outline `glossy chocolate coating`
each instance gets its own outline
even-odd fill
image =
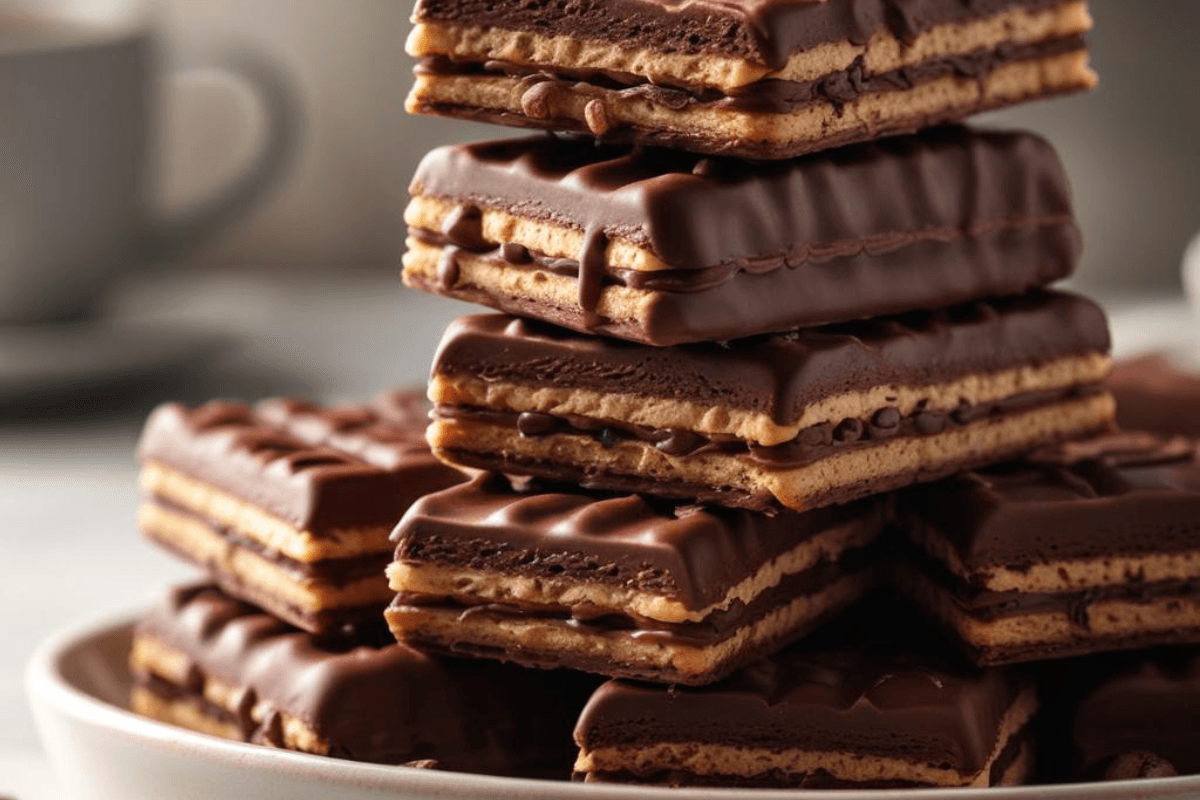
[[[1130,451],[1127,437],[1104,438],[1076,463],[1014,463],[968,473],[938,483],[916,487],[899,496],[900,514],[912,524],[933,531],[950,544],[968,571],[998,566],[1020,569],[1061,560],[1187,552],[1200,549],[1200,468],[1189,450],[1150,439],[1141,454]],[[1112,442],[1112,456],[1105,456],[1104,440]]]
[[[698,404],[758,411],[780,424],[795,423],[807,405],[824,398],[880,386],[921,386],[1073,356],[1107,352],[1110,343],[1103,311],[1084,298],[1056,292],[1036,292],[1019,298],[973,303],[946,310],[878,319],[726,343],[706,343],[660,348],[583,335],[544,324],[503,315],[473,315],[460,318],[449,327],[434,362],[433,374],[452,378],[458,376],[536,386],[549,385],[615,394],[689,401]]]
[[[745,668],[724,681],[708,687],[657,687],[616,680],[600,686],[582,713],[574,735],[583,748],[626,745],[652,745],[659,742],[727,745],[782,750],[848,751],[865,757],[882,756],[924,764],[946,764],[966,775],[981,771],[995,748],[1001,720],[1021,688],[1009,673],[997,669],[977,670],[934,650],[907,650],[902,646],[850,646],[819,649],[803,642]]]
[[[731,587],[754,575],[770,561],[835,526],[852,523],[879,530],[883,519],[883,503],[876,498],[801,514],[785,511],[773,516],[741,510],[701,507],[635,495],[587,493],[536,484],[516,488],[501,476],[482,476],[470,482],[423,498],[413,505],[392,536],[398,543],[396,560],[407,563],[433,563],[505,574],[572,578],[678,598],[688,609],[701,610],[723,599]]]
[[[865,44],[876,31],[886,30],[905,42],[940,24],[966,22],[1017,8],[1036,10],[1061,5],[1062,0],[843,0],[744,0],[740,2],[725,0],[585,0],[567,5],[546,2],[496,4],[479,0],[419,0],[413,17],[418,21],[438,21],[617,43],[680,53],[711,53],[739,57],[779,70],[792,53],[831,41]]]
[[[790,267],[889,251],[925,240],[940,241],[977,236],[989,228],[1021,229],[1041,225],[1054,228],[1058,235],[1034,265],[1006,264],[1007,270],[1031,270],[1049,280],[1069,274],[1079,254],[1081,240],[1073,222],[1068,183],[1056,153],[1045,140],[1028,133],[979,131],[953,126],[775,163],[754,163],[657,149],[605,146],[574,138],[531,137],[438,148],[424,158],[413,181],[413,194],[453,199],[586,230],[595,227],[650,250],[674,270],[700,270],[724,265]]]
[[[617,271],[607,266],[602,248],[575,259],[541,259],[534,265],[508,264],[497,245],[482,243],[480,230],[465,231],[461,220],[442,237],[448,264],[462,247],[507,269],[546,269],[578,278],[581,304],[578,312],[455,287],[457,271],[421,288],[564,325],[659,345],[732,338],[948,305],[986,296],[1017,294],[1068,276],[1078,260],[1081,239],[1073,221],[1067,180],[1055,152],[1044,140],[1027,133],[982,132],[950,127],[771,164],[754,164],[651,149],[599,147],[587,140],[537,138],[441,147],[425,157],[413,183],[414,192],[472,204],[478,229],[478,205],[585,230],[626,239],[653,252],[671,268],[661,272]],[[602,285],[615,282],[650,291],[654,297],[638,326],[609,324],[594,314]]]
[[[1103,660],[1075,662],[1074,679],[1095,683],[1075,708],[1073,735],[1079,776],[1098,777],[1109,770],[1111,779],[1200,773],[1200,650],[1192,647],[1155,651],[1142,655]],[[1142,756],[1136,764],[1118,763],[1139,750]]]
[[[417,497],[462,481],[462,474],[436,461],[423,441],[424,418],[403,412],[409,402],[386,397],[379,404],[322,409],[302,401],[284,400],[269,401],[255,410],[241,403],[215,401],[196,408],[170,403],[155,410],[147,422],[139,446],[140,458],[160,463],[260,507],[315,536],[356,527],[391,527]]]
[[[162,605],[140,623],[137,631],[187,655],[193,669],[243,690],[245,714],[237,721],[247,739],[263,732],[248,713],[259,700],[301,720],[329,744],[331,756],[393,765],[433,757],[446,769],[497,774],[527,774],[553,765],[568,766],[565,750],[572,720],[594,682],[568,673],[531,673],[515,667],[438,659],[393,642],[376,646],[333,639],[317,640],[246,604],[232,600],[211,586],[195,586],[174,590]],[[269,732],[269,720],[260,725]]]

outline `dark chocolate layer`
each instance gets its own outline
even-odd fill
[[[922,386],[1075,356],[1108,352],[1109,342],[1104,313],[1090,301],[1060,292],[1035,292],[1022,297],[969,304],[935,312],[918,313],[738,341],[657,348],[578,334],[545,324],[499,315],[477,315],[460,318],[448,328],[432,368],[435,376],[473,378],[527,385],[591,390],[603,393],[680,400],[722,408],[744,409],[763,413],[779,424],[795,424],[806,406],[827,397],[884,386]]]
[[[944,236],[945,231],[895,249],[862,252],[797,269],[785,268],[783,261],[652,272],[628,270],[606,271],[601,284],[629,286],[652,293],[640,307],[645,317],[636,321],[615,321],[576,305],[551,305],[522,296],[499,294],[462,282],[458,262],[464,251],[447,244],[436,281],[409,271],[405,280],[414,288],[571,328],[660,346],[738,338],[756,334],[814,326],[915,309],[940,307],[982,296],[1017,294],[1063,277],[1069,269],[1066,238],[1074,238],[1073,230],[1056,224],[1013,228],[1007,226],[969,236]],[[502,258],[500,250],[469,255],[509,271],[550,272],[578,279],[579,261],[543,258],[515,264]],[[433,239],[420,230],[409,232],[421,240]]]
[[[1073,662],[1074,680],[1095,683],[1075,708],[1073,732],[1079,776],[1095,777],[1120,756],[1136,751],[1155,755],[1169,763],[1173,771],[1160,774],[1200,774],[1200,650],[1193,648],[1157,651],[1137,657]],[[1132,773],[1115,777],[1139,777]]]
[[[257,737],[271,741],[270,730],[279,728],[278,718],[258,723],[250,718],[250,711],[259,700],[301,720],[329,743],[332,756],[363,761],[396,764],[434,757],[447,769],[498,774],[526,774],[554,763],[567,764],[563,743],[568,740],[570,722],[590,681],[568,673],[534,674],[513,667],[438,660],[396,643],[376,647],[329,639],[321,642],[247,605],[229,599],[210,586],[179,589],[140,624],[138,631],[186,654],[197,677],[211,676],[244,690],[237,720],[247,740]]]
[[[781,162],[758,164],[665,150],[602,146],[580,139],[535,137],[438,148],[423,159],[412,184],[414,193],[495,208],[584,230],[599,230],[649,249],[673,269],[796,267],[877,255],[925,241],[945,242],[1003,228],[1053,227],[1058,233],[1051,248],[1039,254],[1012,248],[1008,254],[1031,256],[1034,264],[1006,263],[1000,254],[989,260],[993,279],[1004,280],[1004,272],[1023,272],[1025,286],[1069,274],[1079,256],[1079,235],[1072,221],[1069,188],[1057,155],[1045,141],[1028,133],[986,132],[949,126],[920,136],[900,137]]]
[[[415,74],[454,77],[465,75],[519,78],[528,98],[545,97],[547,92],[574,91],[580,82],[612,91],[618,100],[642,100],[676,111],[698,108],[747,113],[787,114],[817,103],[831,104],[840,115],[846,105],[865,95],[908,91],[921,85],[947,78],[983,79],[1001,66],[1028,61],[1039,61],[1075,51],[1086,51],[1086,40],[1082,35],[1020,44],[1007,43],[995,49],[959,53],[882,73],[870,73],[860,58],[845,70],[833,71],[816,80],[798,81],[762,79],[728,94],[716,88],[668,78],[652,82],[642,75],[608,70],[583,69],[562,65],[526,65],[494,60],[483,62],[455,62],[443,56],[422,58],[415,69]],[[602,137],[609,140],[609,130]]]
[[[950,543],[968,571],[1000,566],[1017,569],[1063,560],[1190,552],[1200,550],[1200,464],[1175,446],[1151,442],[1140,458],[1127,450],[1113,451],[1122,463],[1103,456],[1106,440],[1116,448],[1128,445],[1125,438],[1102,439],[1089,458],[1073,463],[1014,463],[962,475],[941,483],[917,487],[901,494],[899,504],[907,523]]]
[[[439,406],[434,413],[436,418],[489,423],[517,429],[522,437],[534,438],[554,435],[585,436],[609,447],[621,441],[642,441],[672,456],[683,457],[706,453],[719,453],[726,456],[748,459],[770,467],[783,469],[804,466],[842,452],[877,446],[887,440],[939,435],[953,428],[1032,409],[1099,392],[1095,386],[1016,395],[995,402],[971,406],[964,404],[950,411],[921,410],[905,417],[894,406],[885,406],[864,419],[850,418],[812,426],[801,431],[793,440],[775,446],[765,446],[749,443],[732,435],[706,436],[681,430],[648,428],[612,420],[600,420],[571,415],[561,417],[531,412],[519,413],[453,406]]]
[[[295,581],[310,586],[317,584],[329,587],[342,587],[369,577],[373,577],[383,582],[384,571],[391,560],[391,554],[386,552],[375,552],[357,556],[326,559],[314,562],[303,562],[290,557],[257,541],[241,535],[177,505],[160,498],[152,498],[147,503],[169,510],[172,514],[188,516],[196,522],[207,526],[210,532],[227,542],[230,548],[237,548],[251,552],[270,563]],[[171,547],[171,543],[156,536],[159,544]]]
[[[156,409],[147,422],[139,446],[139,456],[219,488],[317,536],[358,527],[391,528],[415,498],[461,481],[462,474],[436,461],[422,441],[425,420],[386,416],[401,414],[405,401],[384,397],[383,405],[322,409],[297,401],[271,401],[256,411],[243,404],[215,401],[194,409],[171,403]]]
[[[976,670],[938,649],[909,651],[900,646],[847,646],[823,649],[802,643],[741,670],[719,684],[700,688],[676,687],[670,690],[622,681],[609,682],[598,689],[581,716],[574,736],[583,749],[664,743],[729,745],[776,750],[852,751],[865,757],[882,756],[921,764],[946,765],[968,776],[984,768],[997,743],[1001,720],[1015,701],[1021,685],[1009,674],[998,670]],[[851,638],[862,631],[846,628],[843,632]]]
[[[851,603],[871,587],[873,557],[868,550],[850,550],[834,561],[823,559],[803,571],[784,576],[780,582],[747,602],[737,601],[697,622],[669,623],[621,613],[596,614],[593,607],[552,608],[530,605],[495,604],[461,605],[433,597],[411,594],[399,594],[391,608],[401,613],[422,606],[442,618],[465,620],[479,616],[499,625],[514,621],[536,621],[552,627],[569,627],[589,637],[611,640],[629,639],[666,648],[708,648],[722,645],[738,634],[748,634],[742,644],[703,673],[680,670],[672,666],[618,660],[598,646],[577,650],[548,647],[539,642],[526,643],[515,637],[502,644],[505,634],[497,633],[498,642],[482,642],[464,637],[447,638],[425,635],[417,628],[404,631],[403,642],[434,652],[494,659],[544,669],[560,668],[655,682],[700,685],[720,680],[734,670],[771,653],[802,636],[844,608],[844,603],[830,603],[821,611],[766,635],[753,629],[770,615],[797,601],[817,597],[841,581],[854,581],[844,600]]]
[[[565,624],[597,636],[613,636],[655,641],[667,646],[706,647],[722,642],[776,610],[799,598],[812,596],[826,589],[841,578],[860,572],[874,561],[865,550],[852,550],[843,554],[835,561],[823,558],[805,570],[785,576],[776,584],[746,603],[739,600],[697,622],[670,623],[639,617],[631,611],[624,613],[600,613],[592,606],[554,607],[520,603],[491,603],[465,604],[413,593],[400,593],[392,604],[393,608],[422,606],[451,610],[462,618],[481,617],[502,621],[510,619],[538,619]],[[571,652],[554,655],[553,665],[585,670],[594,662],[575,659]],[[523,657],[538,652],[536,648],[515,644],[504,659],[523,664]],[[450,648],[452,652],[471,652],[465,648],[460,651],[456,642]],[[542,666],[548,666],[542,656],[537,662]]]
[[[876,32],[885,30],[905,42],[938,25],[969,22],[1014,9],[1039,10],[1063,5],[1062,0],[833,0],[829,2],[774,0],[750,0],[734,3],[717,0],[631,0],[567,2],[563,0],[540,0],[519,4],[499,4],[475,0],[420,0],[414,13],[416,21],[434,21],[611,42],[626,47],[643,47],[672,53],[729,55],[780,69],[792,53],[825,43],[848,41],[864,45]]]
[[[910,554],[914,568],[935,585],[948,593],[958,612],[985,623],[1009,617],[1045,613],[1064,613],[1080,632],[1091,631],[1091,605],[1112,600],[1141,604],[1165,598],[1176,598],[1183,601],[1200,601],[1200,577],[1155,581],[1133,578],[1126,583],[1063,592],[989,591],[951,573],[938,562],[921,554]],[[1057,645],[1033,645],[1034,651],[1041,647],[1047,659],[1055,652],[1096,650],[1093,636],[1080,641],[1073,640]],[[1179,629],[1166,635],[1151,634],[1160,641],[1185,641],[1191,637]]]
[[[434,564],[506,575],[565,578],[669,596],[696,611],[720,601],[733,586],[754,575],[770,561],[835,526],[852,525],[875,531],[882,525],[883,504],[874,499],[805,513],[782,512],[772,517],[747,511],[702,507],[636,495],[620,496],[584,493],[536,485],[515,489],[506,478],[488,475],[417,501],[392,535],[398,542],[396,561],[413,564]]]

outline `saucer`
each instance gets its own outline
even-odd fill
[[[182,800],[252,797],[262,800],[434,800],[663,800],[914,800],[934,797],[946,800],[1113,800],[1135,797],[1151,800],[1200,797],[1200,776],[1007,788],[959,789],[791,790],[677,789],[503,778],[350,762],[225,740],[185,730],[134,715],[126,707],[132,681],[126,665],[133,626],[128,620],[88,625],[59,635],[41,647],[27,670],[27,690],[46,749],[68,794],[83,800],[141,800],[148,797],[170,797]]]
[[[0,402],[8,402],[147,377],[210,359],[230,349],[236,341],[227,334],[209,329],[169,325],[164,323],[115,318],[63,324],[20,326],[0,326]]]

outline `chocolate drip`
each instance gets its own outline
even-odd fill
[[[591,139],[536,137],[440,147],[424,157],[412,186],[423,196],[473,202],[585,231],[599,224],[608,235],[647,248],[673,269],[693,270],[761,259],[786,257],[793,264],[864,252],[877,253],[912,241],[889,239],[896,236],[971,235],[1021,219],[1070,226],[1071,205],[1066,177],[1055,153],[1044,140],[1026,133],[981,132],[959,127],[949,127],[769,164],[700,157],[677,151],[595,144]],[[1079,243],[1055,256],[1074,263]],[[713,174],[695,168],[703,160],[718,165]]]
[[[443,291],[452,290],[457,285],[460,278],[460,267],[458,262],[459,248],[454,246],[446,246],[439,260],[438,273],[438,282]]]
[[[442,232],[452,243],[465,250],[476,252],[482,252],[492,249],[493,245],[487,241],[483,234],[482,223],[482,212],[480,208],[474,205],[460,205],[451,211],[443,223]]]
[[[579,302],[585,316],[585,323],[590,327],[600,324],[602,318],[596,313],[599,303],[606,270],[606,256],[609,243],[608,237],[601,225],[593,224],[586,230],[579,260]]]
[[[501,249],[502,256],[507,263],[514,265],[524,265],[532,263],[534,259],[528,248],[520,244],[509,242],[504,244]]]

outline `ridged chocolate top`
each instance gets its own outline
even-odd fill
[[[946,764],[968,775],[983,769],[997,742],[1000,723],[1019,691],[1019,685],[1006,671],[976,669],[931,651],[898,649],[894,643],[888,646],[846,646],[822,651],[796,645],[708,687],[656,687],[617,680],[601,685],[584,709],[574,733],[583,748],[657,743],[706,743],[788,750],[793,748],[875,755],[934,765]],[[859,631],[846,629],[841,631],[852,636]]]
[[[138,631],[186,654],[193,666],[301,720],[329,743],[333,756],[362,761],[396,764],[432,757],[447,769],[498,774],[519,774],[558,760],[569,738],[570,724],[593,682],[567,674],[532,673],[518,668],[488,663],[436,659],[393,641],[379,647],[334,640],[317,640],[248,605],[230,599],[213,587],[201,585],[178,589],[140,623]],[[249,711],[254,701],[241,704]]]
[[[1151,753],[1169,762],[1177,774],[1200,774],[1200,649],[1189,647],[1151,651],[1137,655],[1077,662],[1075,679],[1096,683],[1078,704],[1074,717],[1073,733],[1079,772],[1092,775],[1103,770],[1109,759],[1134,751]]]
[[[1121,435],[1102,439],[1083,448],[1068,447],[1062,458],[1048,459],[1048,463],[1015,463],[964,474],[939,483],[916,487],[899,495],[900,516],[919,526],[929,528],[950,542],[968,570],[1001,565],[1016,569],[1059,560],[1153,553],[1178,553],[1200,549],[1200,467],[1187,443]]]
[[[437,21],[605,41],[678,53],[713,53],[741,57],[777,69],[782,67],[792,53],[827,42],[850,41],[864,45],[875,32],[885,29],[906,42],[940,24],[965,22],[1016,8],[1037,9],[1061,5],[1063,0],[581,0],[569,3],[562,0],[534,0],[522,3],[498,3],[481,0],[419,0],[413,17],[417,21]]]
[[[653,398],[661,397],[762,412],[781,425],[795,422],[808,404],[828,396],[880,386],[920,386],[1025,365],[1035,365],[1070,356],[1108,352],[1109,338],[1104,313],[1089,300],[1063,293],[1037,292],[1018,298],[974,303],[935,312],[924,312],[723,343],[704,343],[660,348],[585,335],[505,315],[471,315],[458,319],[448,328],[433,364],[434,375],[472,377],[527,385],[585,389]]]
[[[586,139],[537,137],[442,147],[429,153],[419,166],[411,189],[416,194],[445,198],[623,238],[648,249],[674,269],[691,270],[774,259],[792,269],[811,260],[815,269],[832,259],[884,252],[925,242],[975,237],[997,229],[1054,228],[1059,234],[1031,264],[1011,265],[1011,269],[1035,270],[1038,277],[1025,285],[1047,283],[1071,273],[1080,252],[1080,236],[1073,222],[1068,183],[1056,154],[1046,141],[1027,133],[977,131],[949,126],[917,136],[897,137],[780,162],[760,163],[703,157],[678,151],[597,145]],[[1021,247],[998,239],[993,247]]]
[[[720,601],[733,586],[752,576],[772,559],[797,547],[809,539],[838,525],[855,524],[877,531],[882,525],[882,504],[876,499],[804,513],[784,512],[772,516],[741,510],[700,507],[634,495],[611,495],[578,492],[532,484],[518,488],[501,476],[482,476],[470,482],[423,498],[411,507],[392,536],[398,543],[397,560],[409,563],[435,563],[447,558],[456,566],[495,572],[572,577],[676,597],[690,609],[699,610]]]
[[[351,527],[391,527],[417,497],[464,480],[462,474],[436,461],[422,437],[428,420],[415,410],[425,402],[413,392],[386,396],[371,404],[324,409],[299,400],[271,400],[254,409],[242,403],[215,401],[196,408],[169,403],[155,410],[147,421],[139,446],[139,457],[166,465],[255,505],[316,536]]]

